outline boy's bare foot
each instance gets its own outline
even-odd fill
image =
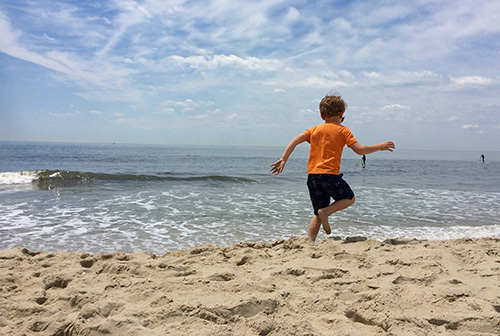
[[[331,229],[329,225],[328,216],[325,209],[322,209],[318,210],[318,216],[320,217],[322,224],[322,226],[326,234],[331,234]]]

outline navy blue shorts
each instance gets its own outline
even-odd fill
[[[355,195],[346,181],[342,179],[342,174],[338,175],[326,174],[309,174],[307,184],[309,191],[310,197],[314,210],[314,214],[318,216],[318,210],[326,207],[330,205],[330,198],[332,198],[336,201],[344,199],[352,199]]]

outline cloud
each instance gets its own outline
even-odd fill
[[[85,91],[79,94],[88,99],[110,100],[115,101],[124,100],[128,100],[136,101],[140,100],[140,93],[130,85],[130,76],[138,71],[121,65],[120,62],[114,62],[116,59],[111,58],[104,61],[93,59],[88,60],[73,52],[51,49],[43,53],[33,51],[23,46],[19,41],[23,35],[23,33],[12,28],[11,24],[5,15],[0,11],[0,35],[3,37],[0,40],[0,51],[15,58],[36,64],[56,72],[63,76],[55,77],[64,80],[68,80],[79,84]]]
[[[289,21],[294,21],[300,18],[300,12],[294,7],[290,7],[286,15],[286,20]]]
[[[457,88],[473,87],[488,86],[493,84],[496,82],[493,80],[485,77],[477,76],[476,76],[454,77],[450,76],[450,81],[452,85],[453,86]]]
[[[407,71],[398,71],[393,73],[371,72],[363,72],[365,83],[372,86],[376,85],[393,86],[423,86],[439,88],[444,90],[449,89],[461,89],[473,87],[483,87],[497,84],[497,81],[486,77],[478,76],[463,76],[459,77],[449,76],[444,76],[428,70],[415,72]]]
[[[184,101],[180,101],[170,100],[164,101],[159,104],[159,109],[160,113],[173,115],[179,112],[183,114],[189,113],[190,114],[199,114],[207,111],[212,108],[216,105],[213,101],[194,101],[191,99],[187,99]],[[216,111],[221,112],[217,108]]]
[[[403,105],[397,104],[393,104],[389,105],[386,105],[382,107],[382,110],[407,110],[412,109],[410,108],[412,107]]]
[[[0,40],[0,52],[19,59],[37,64],[59,72],[67,72],[69,69],[63,64],[56,59],[44,57],[34,52],[32,52],[20,44],[17,40],[22,36],[22,32],[19,31],[12,28],[11,24],[7,17],[0,10],[0,34],[2,37]]]
[[[342,88],[353,87],[359,84],[354,76],[351,72],[344,70],[340,70],[336,72],[328,71],[322,73],[318,75],[308,75],[303,71],[299,69],[294,71],[290,69],[283,73],[278,73],[270,79],[263,81],[264,85],[278,87],[276,90],[286,90],[282,88],[311,88],[325,90],[329,91],[333,90],[337,90]]]
[[[73,112],[60,113],[52,112],[48,112],[47,114],[50,116],[58,118],[64,118],[73,117],[81,115],[81,112],[77,111]]]
[[[113,2],[104,2],[98,6],[82,4],[78,6],[59,2],[38,4],[32,3],[24,9],[30,23],[16,31],[3,13],[0,17],[1,50],[11,56],[35,63],[62,74],[83,88],[79,95],[87,99],[140,101],[145,95],[143,79],[152,72],[179,73],[188,70],[211,72],[210,80],[228,70],[267,73],[266,81],[278,87],[304,87],[325,89],[381,85],[388,86],[417,85],[426,86],[451,85],[453,89],[493,84],[492,80],[478,76],[458,77],[442,75],[431,70],[387,72],[387,64],[391,65],[402,52],[413,58],[422,55],[406,45],[421,48],[427,44],[422,37],[428,38],[437,32],[453,41],[457,34],[449,27],[455,18],[463,19],[472,4],[464,3],[450,11],[450,6],[427,4],[432,10],[423,11],[416,2],[388,6],[357,2],[339,8],[333,13],[319,4],[307,6],[299,3],[290,4],[282,0],[247,2],[210,1],[198,4],[179,0],[167,3],[156,0],[137,1],[129,0],[117,0]],[[485,31],[495,33],[498,29],[484,24],[474,12],[466,16],[467,32],[459,32],[461,39]],[[497,5],[474,5],[474,10],[487,15],[484,19],[491,24],[496,17],[493,12]],[[349,68],[352,63],[377,66],[371,67],[380,70],[353,73]],[[173,81],[163,80],[160,86],[174,88],[179,87]],[[31,43],[26,37],[31,30],[38,41]],[[424,16],[425,20],[414,20],[415,12]],[[322,68],[337,74],[337,77],[325,74]],[[38,31],[37,27],[49,27],[46,31]],[[208,86],[199,83],[198,88],[204,88]]]
[[[478,129],[479,127],[479,125],[477,124],[464,124],[463,126],[462,124],[462,129],[467,129],[465,130],[472,129]]]
[[[249,57],[243,58],[233,55],[228,55],[200,56],[202,55],[185,57],[174,55],[167,58],[174,63],[181,66],[187,65],[193,68],[202,70],[207,69],[213,70],[217,68],[228,67],[242,68],[250,70],[267,71],[275,71],[284,67],[280,60],[272,59],[261,59],[254,57]]]
[[[114,20],[114,24],[115,28],[112,33],[107,42],[100,51],[95,54],[99,57],[106,57],[111,50],[121,41],[129,27],[142,23],[147,20],[153,17],[145,7],[132,0],[115,0],[119,13]]]
[[[433,85],[438,85],[443,83],[443,77],[431,71],[425,70],[423,71],[418,71],[414,72],[410,71],[399,71],[391,73],[371,72],[363,72],[364,80],[365,78],[367,84],[374,85],[397,86],[410,86]]]
[[[41,41],[54,42],[56,41],[56,39],[47,35],[45,32],[44,34],[40,35],[34,35],[35,38],[41,40]]]
[[[459,63],[466,59],[454,56],[459,55],[477,53],[477,48],[486,46],[476,44],[487,43],[488,39],[481,41],[486,35],[492,38],[500,32],[500,26],[495,23],[500,21],[500,3],[491,1],[479,3],[472,1],[462,1],[452,6],[446,2],[414,1],[382,4],[365,1],[355,1],[349,6],[345,6],[345,12],[340,11],[339,15],[344,23],[338,24],[339,19],[333,19],[335,26],[334,41],[342,40],[343,44],[337,50],[337,55],[341,55],[342,65],[352,62],[385,71],[395,67],[405,67],[409,68],[431,62],[439,66],[436,61],[447,67],[446,59],[450,57],[453,63]],[[481,67],[486,68],[487,64],[473,64],[471,69]],[[491,46],[492,51],[497,47]]]
[[[306,78],[298,83],[299,86],[311,87],[327,89],[346,87],[351,86],[351,84],[347,82],[344,81],[334,80],[327,78],[319,76],[311,76]]]

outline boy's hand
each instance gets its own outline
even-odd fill
[[[283,170],[285,166],[286,163],[287,162],[282,159],[281,159],[276,162],[270,165],[271,167],[270,171],[275,175],[276,175],[280,174]]]
[[[391,141],[389,141],[381,144],[382,148],[381,150],[387,150],[392,152],[393,150],[394,148],[395,150],[395,144]]]

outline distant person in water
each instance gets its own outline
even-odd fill
[[[485,157],[483,153],[481,156],[481,160],[484,164],[485,161]]]
[[[339,94],[325,96],[321,101],[319,107],[321,118],[326,122],[313,127],[298,135],[289,143],[280,159],[271,165],[270,171],[277,176],[283,171],[287,161],[297,145],[307,141],[310,145],[310,153],[308,163],[308,179],[307,184],[314,211],[314,215],[310,222],[308,235],[312,242],[316,240],[321,224],[327,235],[331,233],[328,218],[331,214],[351,206],[355,201],[355,195],[340,173],[341,158],[343,149],[346,145],[359,155],[369,154],[381,150],[392,150],[396,147],[391,141],[369,146],[359,144],[348,128],[341,125],[347,105]],[[330,204],[331,197],[335,201]]]
[[[362,158],[362,165],[365,166],[366,164],[366,155],[363,155]]]

